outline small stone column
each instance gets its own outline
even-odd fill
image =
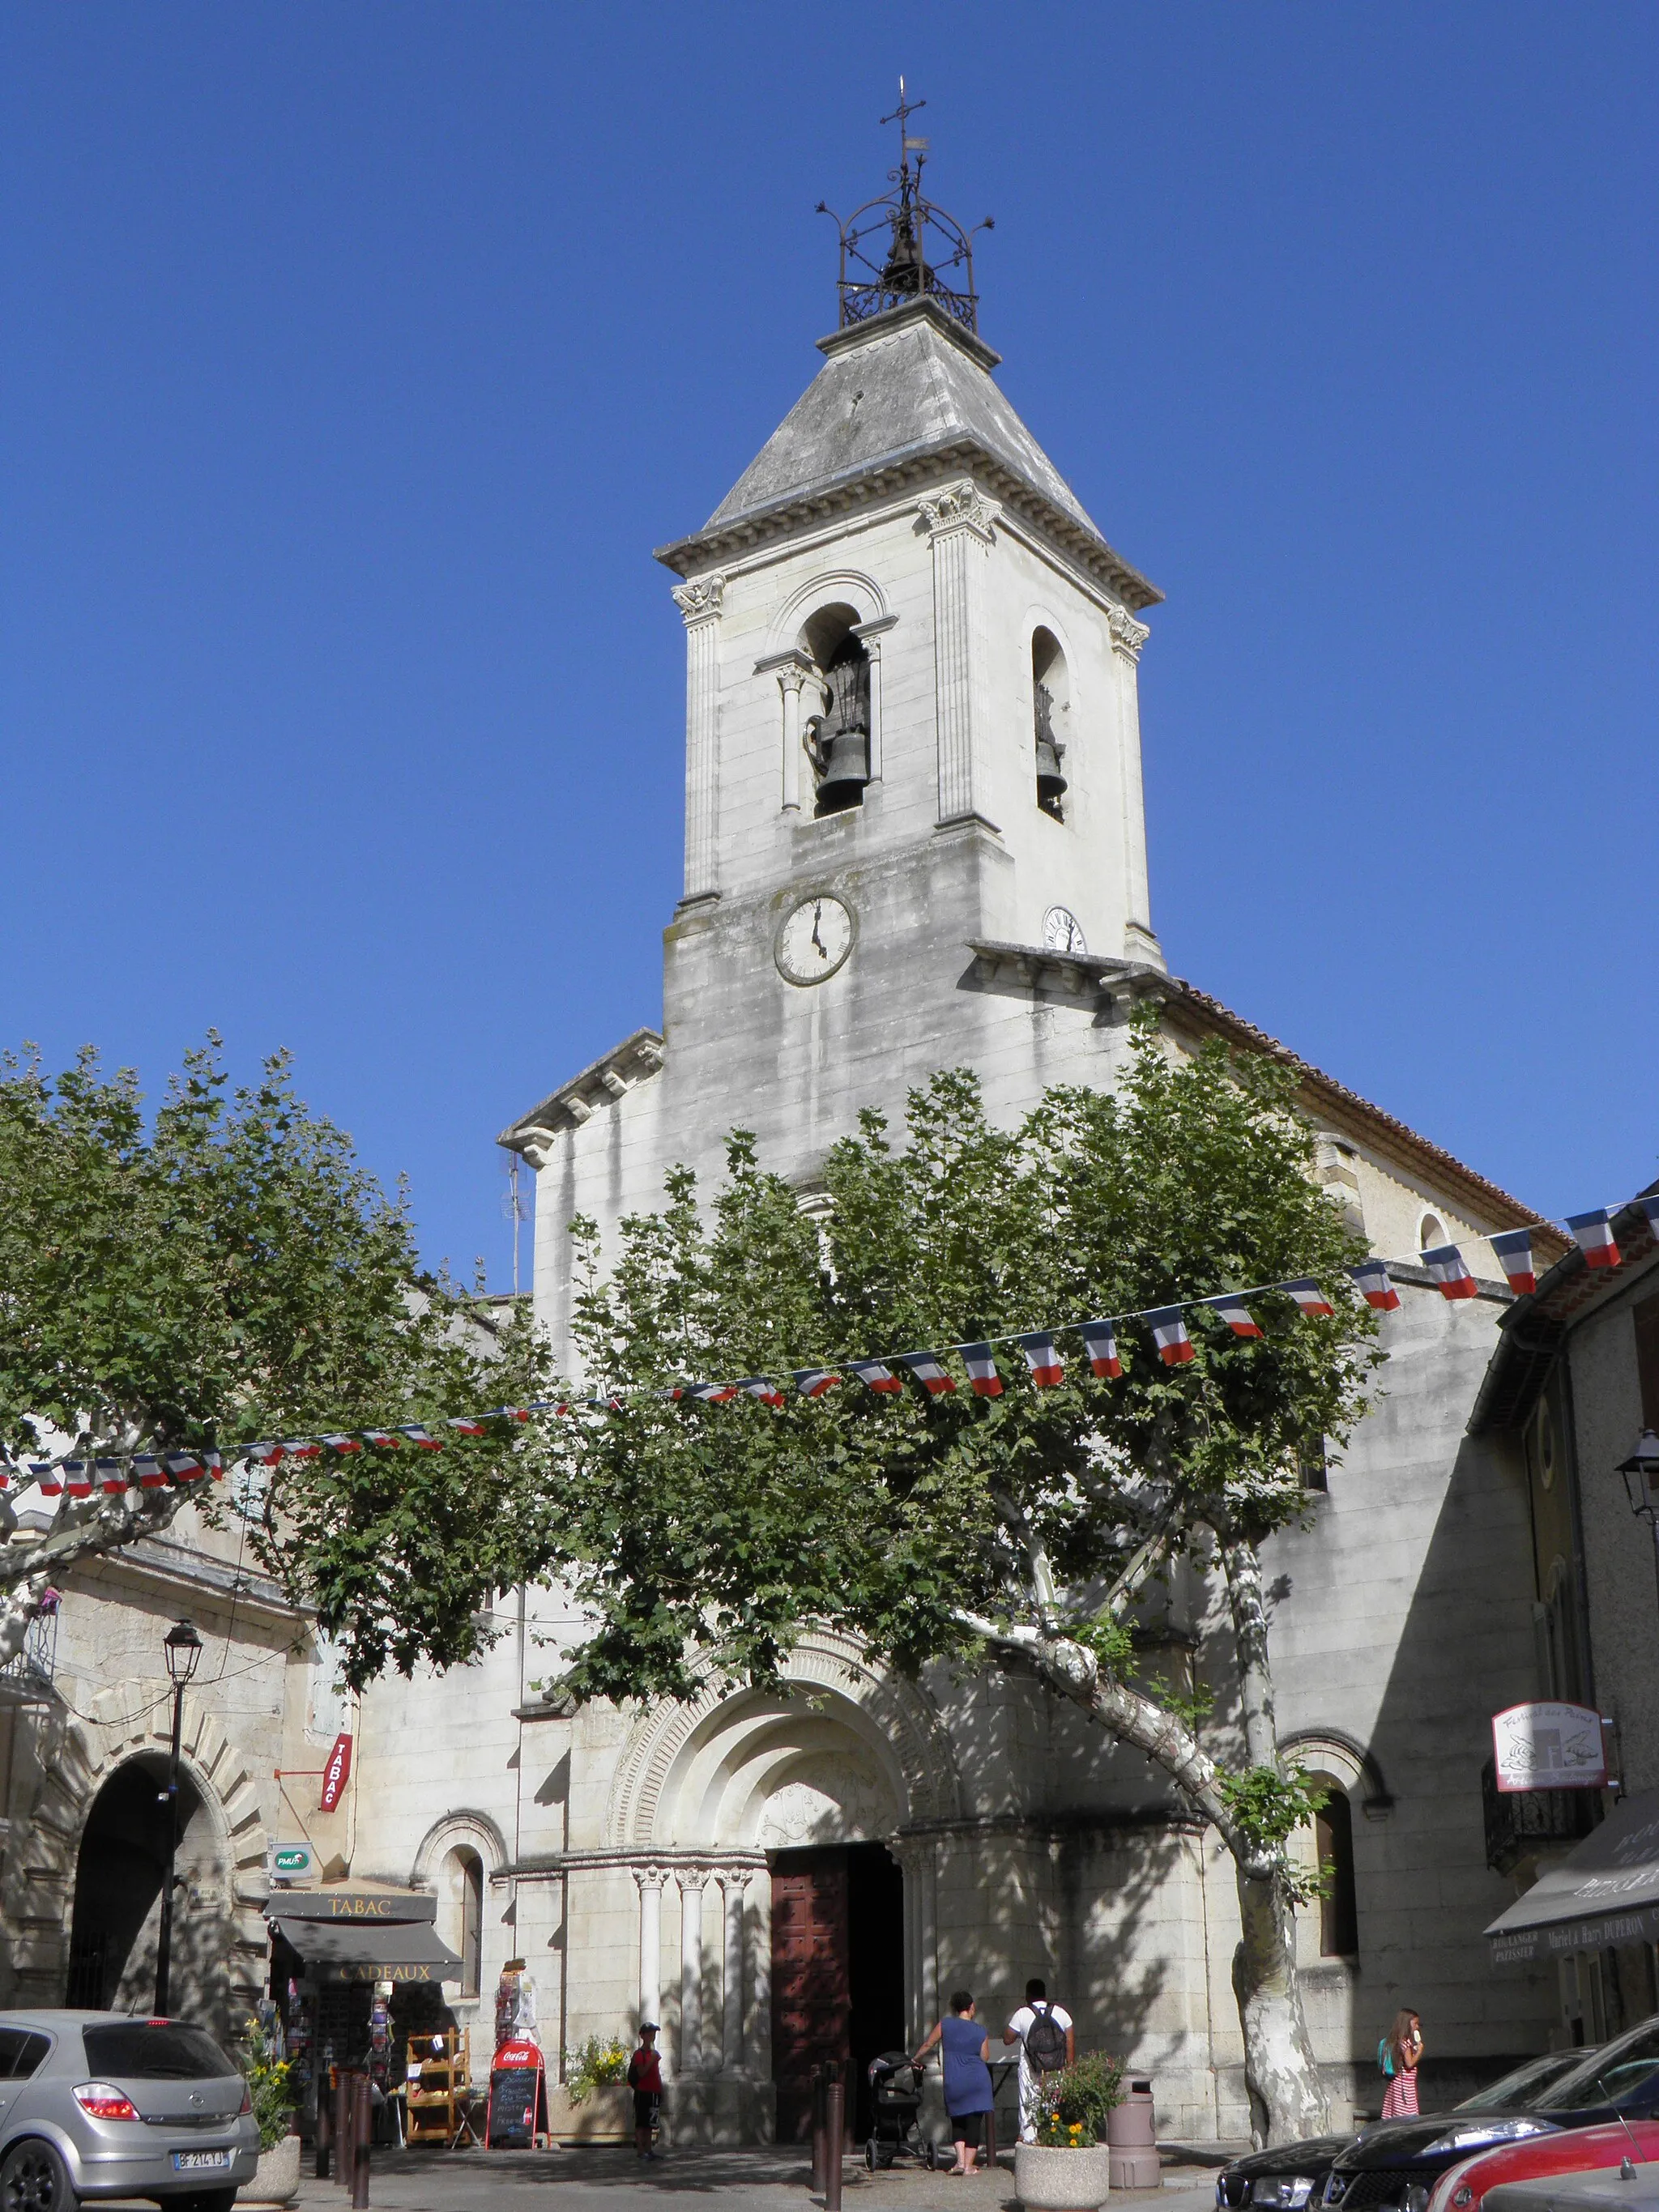
[[[722,1879],[724,1954],[723,1959],[720,2066],[723,2072],[731,2075],[743,2071],[744,1911],[748,1875],[734,1873]]]
[[[635,1878],[640,1891],[641,1910],[639,1967],[639,2021],[660,2021],[660,1963],[662,1871],[656,1869],[635,1869]]]
[[[684,2080],[697,2073],[700,2063],[702,1959],[702,1912],[704,1874],[689,1871],[679,1875],[682,1922],[682,1962],[679,2046],[676,2055],[676,2070]]]
[[[685,900],[717,896],[718,699],[719,673],[716,626],[723,601],[725,578],[718,575],[674,588],[673,597],[682,611],[687,629]]]
[[[983,815],[975,803],[985,779],[976,769],[976,752],[986,738],[981,647],[981,578],[999,508],[984,500],[973,482],[966,480],[919,501],[919,512],[928,530],[933,556],[938,762],[938,821],[944,823]]]
[[[1164,956],[1151,923],[1142,765],[1138,697],[1138,663],[1139,653],[1151,632],[1123,607],[1115,605],[1108,610],[1118,690],[1121,784],[1124,835],[1125,957],[1164,964]]]
[[[869,759],[871,782],[876,783],[883,781],[882,652],[882,638],[896,623],[898,617],[890,614],[854,626],[851,634],[865,649],[869,668],[870,748]]]
[[[785,811],[799,811],[802,749],[802,693],[809,672],[798,659],[777,672],[783,702],[783,731],[781,770],[781,805]]]

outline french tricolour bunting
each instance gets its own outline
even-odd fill
[[[1644,1195],[1638,1200],[1646,1216],[1650,1228],[1656,1238],[1659,1238],[1659,1192],[1650,1195]]]
[[[1064,1370],[1052,1335],[1040,1331],[1020,1335],[1016,1340],[1024,1354],[1033,1382],[1039,1388],[1055,1387],[1064,1381]]]
[[[899,1364],[908,1368],[921,1384],[931,1398],[955,1392],[956,1383],[937,1353],[927,1351],[900,1355]]]
[[[94,1470],[85,1460],[76,1460],[64,1462],[63,1472],[65,1489],[71,1498],[82,1498],[91,1495],[94,1489]]]
[[[1280,1287],[1293,1298],[1304,1314],[1311,1316],[1329,1316],[1334,1314],[1334,1309],[1320,1285],[1313,1278],[1287,1279]]]
[[[725,1403],[736,1397],[738,1394],[738,1386],[734,1384],[710,1383],[691,1386],[688,1395],[701,1401],[709,1403]]]
[[[321,1439],[323,1444],[338,1453],[346,1454],[359,1452],[362,1448],[361,1441],[354,1435],[343,1432],[331,1432],[324,1435]]]
[[[1401,1303],[1383,1260],[1371,1259],[1355,1265],[1349,1271],[1368,1304],[1377,1311],[1397,1310]]]
[[[94,1468],[100,1490],[105,1494],[118,1495],[124,1493],[130,1485],[127,1471],[121,1460],[110,1457],[100,1457],[94,1462]]]
[[[1231,1293],[1206,1297],[1196,1303],[1217,1314],[1239,1338],[1260,1338],[1263,1332],[1242,1302]]]
[[[851,1360],[846,1363],[848,1370],[862,1381],[873,1391],[883,1394],[896,1394],[902,1391],[902,1382],[884,1363],[871,1360]]]
[[[1517,1296],[1530,1294],[1536,1290],[1536,1276],[1530,1229],[1522,1229],[1492,1234],[1488,1240],[1511,1288]]]
[[[841,1378],[836,1371],[816,1369],[805,1369],[794,1371],[793,1378],[799,1393],[809,1399],[817,1399],[838,1384]]]
[[[1472,1298],[1477,1295],[1477,1283],[1465,1265],[1460,1249],[1455,1245],[1449,1244],[1424,1251],[1420,1255],[1423,1264],[1445,1297],[1449,1299]]]
[[[446,1425],[462,1434],[472,1437],[483,1437],[486,1432],[484,1419],[463,1415],[462,1417],[450,1417]]]
[[[994,1352],[988,1342],[965,1343],[957,1348],[966,1366],[973,1392],[978,1396],[991,1397],[1001,1395],[1004,1386],[996,1365]]]
[[[1593,1268],[1619,1267],[1622,1258],[1613,1234],[1608,1208],[1599,1208],[1566,1217],[1566,1224],[1584,1255],[1587,1266]]]
[[[387,1449],[396,1449],[400,1447],[403,1440],[399,1435],[388,1431],[379,1429],[370,1429],[361,1432],[365,1442],[378,1448]],[[276,1455],[280,1457],[280,1449]]]
[[[1146,1317],[1161,1358],[1166,1364],[1174,1365],[1189,1362],[1194,1358],[1194,1349],[1180,1306],[1148,1310]]]
[[[772,1381],[763,1376],[753,1376],[742,1379],[739,1388],[770,1407],[781,1407],[786,1401],[784,1392]]]
[[[444,1449],[441,1440],[434,1437],[421,1425],[405,1425],[401,1427],[400,1433],[420,1448],[428,1450],[436,1451]]]
[[[1098,1320],[1083,1325],[1081,1333],[1093,1373],[1100,1379],[1116,1379],[1123,1373],[1114,1326],[1110,1320]]]
[[[201,1479],[206,1471],[199,1456],[190,1453],[167,1455],[162,1462],[166,1474],[180,1482],[190,1482]]]

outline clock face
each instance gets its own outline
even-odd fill
[[[1044,920],[1044,943],[1048,949],[1062,952],[1080,955],[1086,954],[1087,948],[1083,931],[1075,916],[1065,907],[1057,905],[1048,908]]]
[[[781,975],[792,983],[803,986],[818,983],[835,973],[845,963],[853,945],[854,924],[851,911],[840,899],[830,894],[813,894],[801,900],[787,915],[778,932],[775,946],[775,959]]]

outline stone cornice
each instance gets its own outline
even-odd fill
[[[655,557],[677,574],[690,577],[793,534],[807,525],[842,518],[875,501],[948,481],[952,474],[970,471],[1004,505],[1112,596],[1133,611],[1160,603],[1164,595],[1097,536],[1079,524],[975,441],[952,437],[871,469],[860,467],[796,495],[657,549]]]
[[[560,1133],[584,1125],[599,1109],[615,1102],[660,1071],[665,1057],[662,1036],[648,1029],[641,1029],[556,1091],[498,1136],[497,1144],[520,1153],[538,1170],[544,1164]]]

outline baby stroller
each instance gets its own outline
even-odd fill
[[[904,2051],[890,2051],[874,2057],[866,2069],[871,2089],[873,2131],[866,2142],[866,2160],[868,2169],[891,2167],[899,2154],[933,2164],[933,2146],[922,2142],[918,2119],[921,2094],[921,2071]]]

